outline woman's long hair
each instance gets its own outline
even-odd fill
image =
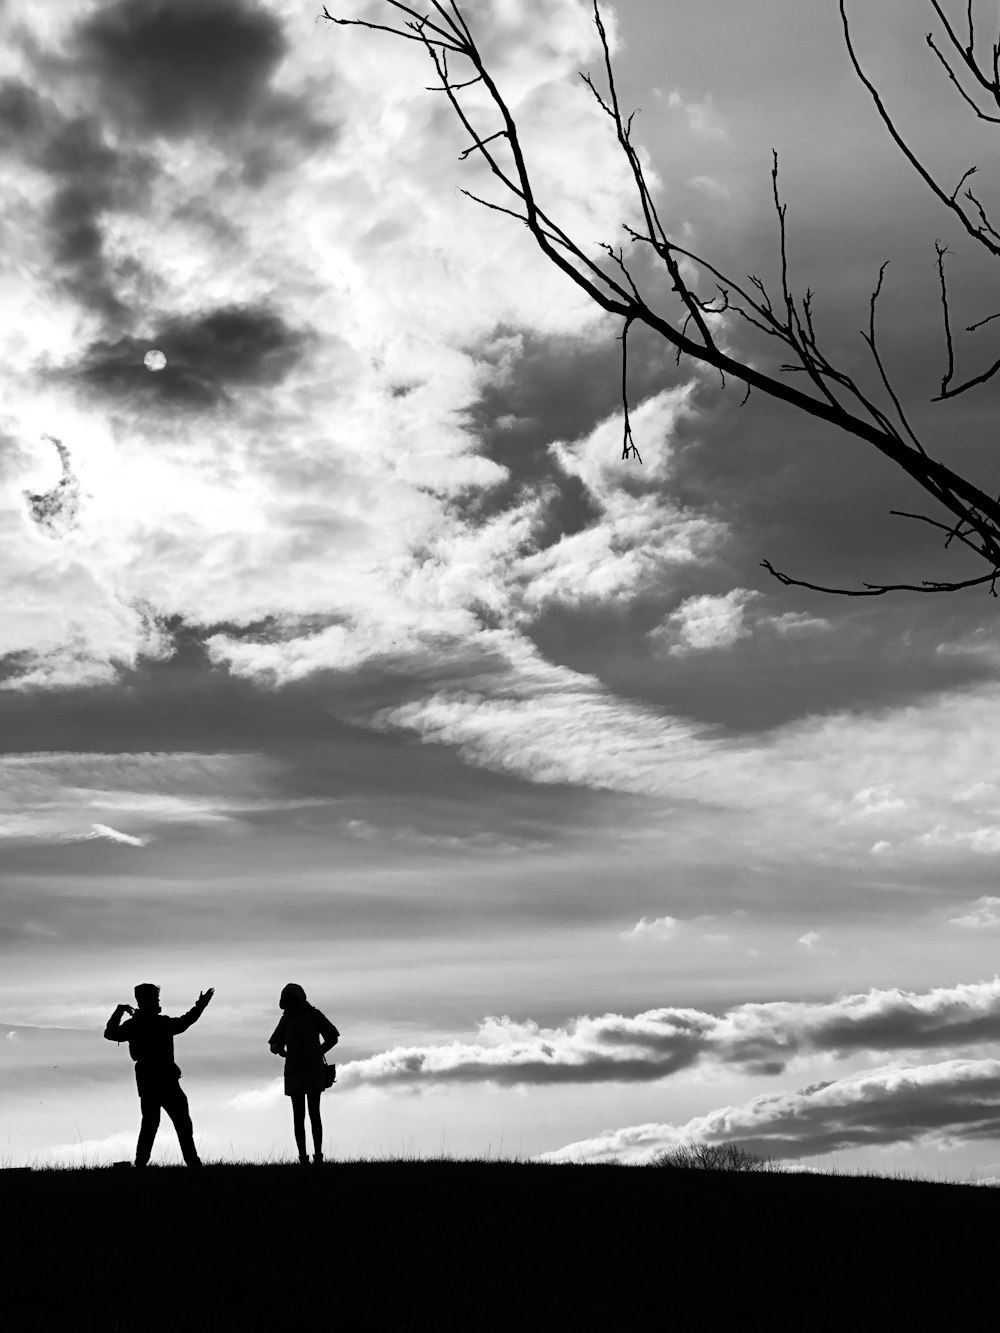
[[[296,983],[287,983],[282,990],[279,999],[279,1007],[285,1011],[298,1009],[307,1005],[307,998],[304,989]]]

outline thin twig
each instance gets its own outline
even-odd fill
[[[995,585],[1000,573],[1000,568],[994,569],[991,573],[972,579],[957,582],[925,581],[921,585],[907,584],[864,584],[862,589],[837,588],[813,583],[791,577],[777,570],[765,558],[760,565],[786,586],[798,586],[829,594],[845,596],[878,596],[897,591],[911,591],[922,593],[957,591],[969,587],[990,583],[992,596],[997,597]]]
[[[624,419],[622,461],[626,461],[633,455],[642,463],[641,457],[632,437],[627,386],[627,338],[630,327],[633,321],[632,316],[627,316],[620,337],[622,345],[622,399]]]
[[[935,240],[935,245],[940,283],[943,308],[943,318],[947,352],[947,367],[942,380],[940,397],[945,397],[954,372],[954,357],[944,265],[944,255],[949,253],[947,247],[942,245],[939,240]]]
[[[989,115],[983,112],[969,95],[963,89],[949,63],[938,49],[933,40],[933,35],[929,32],[926,36],[927,43],[937,56],[946,69],[951,80],[962,97],[968,104],[979,118],[994,123],[1000,123],[1000,118]]]
[[[862,333],[872,352],[884,386],[891,398],[899,418],[914,444],[921,454],[926,454],[923,446],[911,428],[886,372],[876,343],[875,324],[875,313],[877,300],[880,293],[885,270],[889,261],[885,261],[880,267],[878,281],[870,302],[870,334]]]

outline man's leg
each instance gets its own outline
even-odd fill
[[[311,1091],[307,1094],[309,1115],[312,1132],[314,1151],[314,1162],[318,1164],[322,1162],[323,1134],[321,1111],[321,1091]]]
[[[293,1127],[295,1140],[298,1151],[300,1163],[308,1164],[308,1157],[306,1147],[305,1124],[305,1108],[306,1094],[302,1092],[292,1092],[291,1096],[293,1115]]]
[[[149,1083],[139,1084],[139,1091],[141,1114],[141,1123],[136,1150],[135,1167],[145,1167],[148,1163],[160,1120],[161,1106],[159,1089]]]
[[[186,1095],[180,1087],[179,1082],[174,1082],[164,1092],[162,1100],[163,1107],[173,1122],[184,1159],[187,1165],[201,1165],[193,1137],[193,1129]]]

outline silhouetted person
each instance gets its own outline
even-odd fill
[[[174,1125],[185,1162],[190,1166],[201,1166],[194,1142],[192,1125],[186,1096],[179,1086],[181,1071],[174,1062],[173,1037],[185,1031],[199,1018],[214,994],[214,987],[201,993],[193,1007],[180,1017],[171,1017],[160,1013],[159,986],[147,983],[134,987],[138,1009],[122,1004],[118,1005],[108,1022],[104,1034],[106,1039],[118,1042],[127,1041],[134,1065],[142,1116],[136,1151],[135,1167],[147,1166],[163,1108]],[[122,1015],[127,1012],[132,1016],[123,1022]]]
[[[303,987],[291,982],[283,988],[279,1000],[283,1015],[269,1041],[271,1052],[285,1057],[284,1078],[284,1093],[292,1099],[294,1134],[301,1164],[308,1164],[305,1129],[305,1108],[307,1100],[314,1147],[314,1165],[322,1162],[322,1127],[320,1096],[326,1085],[324,1056],[339,1040],[338,1030],[323,1013],[308,1003]]]

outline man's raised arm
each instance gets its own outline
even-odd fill
[[[192,1008],[180,1017],[172,1020],[174,1032],[178,1033],[186,1030],[201,1016],[214,994],[214,988],[210,988],[206,991],[201,993]]]

